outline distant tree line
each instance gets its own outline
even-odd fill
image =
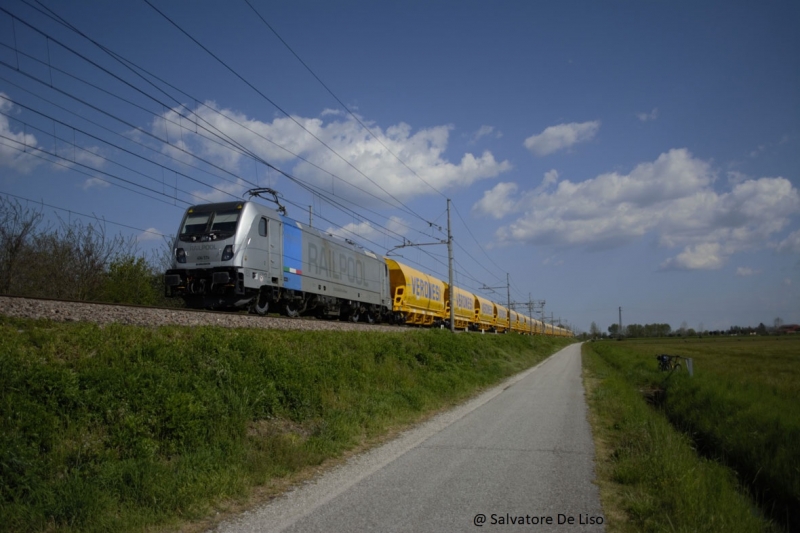
[[[685,321],[677,330],[673,330],[669,324],[630,324],[623,327],[621,336],[625,338],[670,337],[684,337],[758,335],[776,335],[800,333],[800,326],[796,325],[785,326],[781,318],[775,318],[771,328],[762,323],[755,327],[732,326],[726,330],[706,330],[701,323],[697,330],[688,327]],[[608,333],[602,332],[595,322],[591,322],[590,332],[579,335],[581,339],[619,338],[619,325],[615,323],[608,327]]]
[[[43,212],[29,208],[16,201],[0,197],[0,294],[149,305],[175,305],[174,301],[164,299],[162,277],[170,252],[166,245],[160,256],[148,258],[139,252],[135,238],[121,235],[109,236],[102,222],[85,223],[79,220],[59,220],[59,224],[45,223]]]

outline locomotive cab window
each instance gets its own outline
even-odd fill
[[[230,211],[226,212],[216,212],[211,227],[211,232],[217,232],[229,234],[235,233],[239,215],[239,211]]]
[[[262,217],[259,222],[259,235],[263,237],[267,237],[267,219]]]
[[[186,215],[179,237],[183,241],[192,242],[198,240],[224,239],[232,236],[235,234],[240,214],[240,210],[221,210],[219,211],[207,209],[201,211],[191,212]]]
[[[191,214],[187,216],[180,234],[182,236],[200,235],[205,233],[211,214],[212,213],[200,213],[198,214]]]

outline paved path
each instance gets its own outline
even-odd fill
[[[498,387],[319,478],[316,482],[294,491],[268,505],[220,525],[215,531],[230,533],[279,531],[292,532],[386,532],[589,531],[603,531],[603,527],[586,523],[602,516],[597,487],[591,483],[594,477],[594,452],[582,383],[579,344],[568,346],[536,367],[517,376]]]

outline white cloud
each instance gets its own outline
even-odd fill
[[[227,201],[231,201],[235,198],[242,198],[246,190],[251,186],[241,179],[238,179],[234,182],[226,182],[215,184],[216,190],[211,190],[205,189],[193,191],[188,201],[195,204],[202,203],[209,203]]]
[[[330,227],[325,231],[330,234],[344,239],[355,240],[363,242],[369,241],[376,242],[381,238],[387,235],[387,229],[390,236],[406,235],[408,231],[408,224],[401,218],[393,215],[386,223],[385,228],[378,228],[368,221],[364,221],[357,223],[350,223],[340,228]]]
[[[482,125],[477,131],[473,133],[470,140],[470,144],[474,144],[480,139],[484,137],[502,138],[502,132],[498,131],[495,131],[494,126]]]
[[[483,192],[483,197],[472,207],[473,213],[490,215],[498,220],[514,210],[518,200],[514,197],[519,187],[514,183],[499,182],[493,189]]]
[[[78,146],[72,146],[72,140],[66,147],[63,141],[55,143],[51,148],[47,149],[41,146],[35,135],[12,130],[11,123],[7,115],[19,112],[19,110],[5,93],[0,92],[0,123],[0,166],[6,166],[26,174],[47,161],[52,162],[52,169],[58,171],[66,170],[74,167],[76,163],[95,168],[101,168],[106,161],[101,155],[100,147],[95,146],[84,147]],[[87,189],[92,186],[109,186],[99,181],[90,179],[85,182],[83,188]]]
[[[177,110],[170,110],[152,124],[153,133],[164,137],[165,131],[172,145],[180,145],[231,171],[238,170],[244,156],[230,149],[203,128],[212,129],[208,124],[248,150],[275,164],[284,164],[284,170],[293,165],[292,173],[327,189],[332,185],[331,173],[342,179],[333,181],[337,195],[361,198],[373,195],[386,200],[390,194],[400,200],[436,192],[424,182],[441,191],[449,188],[467,186],[481,179],[493,178],[513,168],[508,161],[497,162],[490,151],[477,155],[466,152],[456,164],[444,158],[451,127],[444,125],[415,131],[407,124],[402,123],[383,129],[362,119],[369,127],[371,135],[355,118],[326,110],[319,118],[291,117],[276,118],[271,122],[264,122],[229,109],[218,108],[212,101],[190,112],[180,111],[188,118],[181,118]]]
[[[675,149],[662,154],[654,161],[639,164],[628,174],[606,173],[579,183],[563,180],[553,183],[552,176],[533,190],[520,191],[515,183],[504,183],[484,193],[484,197],[473,207],[473,212],[491,214],[490,207],[519,214],[515,221],[498,229],[496,236],[500,244],[524,243],[595,248],[613,247],[638,239],[649,233],[657,236],[659,244],[666,248],[683,248],[682,252],[661,264],[664,269],[719,269],[733,253],[763,248],[771,236],[785,228],[794,216],[800,214],[800,195],[788,180],[780,177],[751,179],[728,185],[728,190],[718,193],[714,188],[716,175],[709,163],[693,157],[686,149]],[[800,244],[800,236],[793,234],[777,247],[787,251]]]
[[[38,141],[34,135],[23,132],[13,132],[8,115],[18,111],[16,107],[5,93],[0,92],[0,115],[0,166],[5,166],[23,173],[28,173],[43,161],[39,158],[32,156],[31,152],[39,151]]]
[[[738,267],[736,271],[736,276],[743,277],[759,274],[761,270],[756,270],[749,267]]]
[[[471,208],[474,215],[488,215],[494,218],[499,219],[509,214],[520,210],[520,206],[524,206],[530,197],[534,196],[545,190],[558,182],[558,172],[553,169],[545,173],[542,181],[539,186],[523,195],[517,195],[518,185],[514,183],[500,182],[492,189],[483,193],[483,197]]]
[[[752,178],[746,174],[738,171],[727,171],[728,179],[729,184],[736,184],[741,183],[748,180]]]
[[[110,183],[102,178],[97,177],[93,177],[85,180],[82,187],[85,191],[92,188],[97,188],[102,189],[110,187]]]
[[[777,245],[777,251],[781,252],[800,253],[800,230],[798,230],[793,232]]]
[[[163,234],[156,228],[151,227],[148,228],[137,236],[137,241],[140,242],[157,240],[161,240],[163,238]]]
[[[600,126],[600,121],[590,121],[592,122],[561,124],[548,127],[541,133],[527,138],[524,142],[525,147],[527,148],[537,156],[543,156],[574,145],[578,143],[590,140],[595,136]]]
[[[675,257],[667,260],[660,266],[664,269],[697,270],[720,269],[724,264],[725,258],[722,252],[722,246],[718,243],[703,243],[695,245],[687,246],[683,251]]]
[[[637,117],[640,121],[644,122],[657,119],[659,114],[658,108],[653,108],[652,112],[647,113],[643,112],[637,113]]]

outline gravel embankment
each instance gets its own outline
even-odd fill
[[[152,308],[81,302],[69,302],[0,296],[0,314],[18,318],[45,319],[64,322],[91,322],[99,324],[109,324],[114,323],[143,326],[177,325],[186,326],[196,326],[211,325],[235,328],[256,328],[294,330],[330,330],[403,331],[399,326],[374,325],[310,319],[293,319],[277,317],[264,317],[230,313],[197,311],[177,309]]]

